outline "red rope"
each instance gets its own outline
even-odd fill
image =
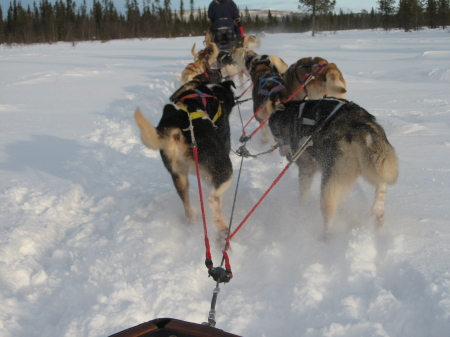
[[[204,232],[204,237],[206,249],[206,259],[208,260],[212,260],[209,241],[207,228],[206,224],[206,220],[204,206],[202,191],[198,161],[198,153],[197,148],[195,145],[193,148],[194,162],[195,160],[197,178],[199,191],[200,200],[202,215],[203,224]]]
[[[243,128],[243,133],[241,137],[241,138],[245,136],[246,134],[245,130],[246,128],[250,123],[262,109],[263,107],[263,105],[261,105],[256,111],[254,114],[246,124]],[[252,137],[254,134],[255,133],[252,133]]]
[[[226,250],[222,250],[223,256],[225,263],[225,268],[228,272],[229,270],[230,276],[229,274],[230,280],[233,276],[232,274],[230,260],[228,254]],[[229,246],[227,243],[227,248],[228,250]]]
[[[239,99],[244,96],[244,95],[253,85],[253,83],[251,83],[249,87],[245,90],[244,91],[239,97]]]
[[[232,75],[228,76],[229,80],[230,79],[239,74],[243,72],[244,72],[245,69],[242,70]]]
[[[318,64],[322,67],[319,67],[317,71],[312,74],[306,74],[303,80],[303,82],[307,82],[306,81],[309,77],[314,76],[321,73],[326,67],[327,69],[327,64],[323,63],[324,64]],[[305,85],[302,85],[284,102],[288,102],[293,99],[294,96],[303,89],[305,88]]]
[[[250,137],[253,137],[264,125],[268,122],[269,118],[268,118],[262,122],[251,134]]]
[[[290,162],[277,177],[266,192],[263,195],[251,210],[249,213],[242,221],[239,225],[228,238],[225,239],[227,243],[227,247],[226,249],[227,251],[230,246],[230,242],[231,240],[242,227],[244,224],[259,205],[264,199],[271,190],[279,181],[289,168],[291,164],[291,162]]]
[[[300,86],[288,99],[284,102],[288,102],[293,99],[293,97],[305,87],[303,84],[302,86]]]

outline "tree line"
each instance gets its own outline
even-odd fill
[[[395,0],[378,0],[380,15],[381,13],[381,26],[385,29],[398,28],[403,29],[406,31],[417,30],[424,26],[432,28],[442,27],[444,30],[450,23],[450,0],[399,0],[397,5]]]
[[[88,9],[86,0],[79,6],[72,0],[57,0],[52,3],[48,0],[40,0],[38,4],[24,8],[19,0],[13,0],[4,14],[0,4],[0,43],[6,44],[54,43],[60,41],[72,42],[92,40],[107,41],[113,39],[174,37],[203,35],[209,24],[206,8],[195,8],[194,0],[189,0],[189,9],[185,9],[184,1],[180,0],[179,10],[171,10],[171,0],[143,0],[142,7],[137,0],[126,0],[124,13],[116,9],[112,0],[92,0],[92,6]],[[332,31],[354,29],[369,29],[382,28],[387,30],[397,28],[407,31],[426,26],[432,28],[449,26],[449,0],[399,0],[398,5],[395,0],[378,0],[378,8],[359,13],[347,12],[333,13],[336,0],[298,0],[305,11],[278,16],[269,11],[267,15],[250,15],[249,9],[241,10],[241,20],[247,33],[258,33],[263,31],[271,33],[284,32],[296,33],[310,31]],[[324,2],[327,6],[317,7],[317,5]]]

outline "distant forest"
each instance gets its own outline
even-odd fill
[[[114,39],[139,38],[167,38],[204,35],[209,23],[207,16],[207,8],[195,9],[194,0],[190,0],[187,10],[181,0],[179,10],[171,10],[171,0],[143,0],[142,7],[137,0],[127,0],[124,13],[116,9],[111,0],[93,0],[92,7],[88,9],[86,0],[79,6],[72,0],[40,0],[38,4],[24,8],[19,0],[13,0],[7,9],[0,6],[0,44],[54,43],[60,41],[76,43],[78,41],[97,40],[106,41]],[[396,5],[394,0],[378,0],[378,8],[358,13],[330,12],[316,15],[315,28],[316,33],[323,31],[333,31],[355,29],[370,29],[381,28],[387,30],[392,29],[417,30],[424,26],[432,28],[441,27],[445,29],[449,24],[449,0],[402,0]],[[292,33],[311,31],[312,20],[310,14],[297,12],[279,16],[275,15],[269,11],[267,15],[250,15],[249,9],[241,10],[241,19],[246,33],[256,34],[263,31],[269,33],[287,32]]]

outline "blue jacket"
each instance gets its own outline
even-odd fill
[[[231,0],[215,0],[210,3],[208,10],[208,17],[212,23],[212,30],[215,30],[221,27],[225,27],[234,28],[234,20],[239,18],[239,11],[235,3]]]

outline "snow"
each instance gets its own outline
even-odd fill
[[[170,317],[197,323],[206,322],[215,285],[204,264],[205,251],[201,221],[188,225],[178,196],[158,153],[143,147],[132,115],[137,107],[156,125],[163,107],[178,86],[173,74],[179,74],[192,59],[190,47],[202,45],[203,37],[170,39],[134,40],[6,47],[0,46],[1,77],[0,112],[0,336],[106,336],[155,318]],[[231,242],[230,256],[234,277],[229,284],[222,284],[216,307],[217,328],[244,336],[369,337],[374,336],[446,336],[450,330],[450,131],[450,35],[447,30],[424,30],[418,32],[348,31],[311,37],[310,33],[266,35],[258,52],[279,56],[289,64],[304,56],[320,56],[338,65],[348,82],[348,98],[378,117],[400,158],[400,175],[397,184],[387,188],[385,225],[380,232],[375,232],[368,217],[375,190],[360,180],[340,209],[328,244],[319,240],[323,224],[319,209],[319,176],[315,179],[309,203],[301,208],[297,201],[297,168],[293,165]],[[275,153],[244,161],[232,226],[237,226],[284,167],[287,161]],[[210,210],[206,207],[214,263],[219,266],[224,242],[218,241]],[[241,126],[237,106],[231,117],[233,150],[238,148]],[[191,178],[191,193],[196,212],[201,215],[195,179]],[[235,186],[225,195],[224,212],[229,219]],[[253,154],[266,149],[256,136],[247,146]],[[251,117],[250,101],[239,107],[245,121]],[[231,154],[236,178],[241,158]],[[235,90],[242,93],[247,84]]]

